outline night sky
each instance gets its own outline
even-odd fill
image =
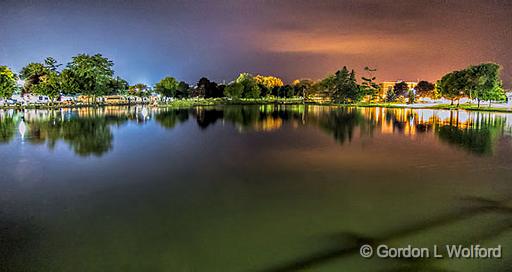
[[[512,81],[512,0],[476,1],[471,0],[435,1],[392,0],[326,1],[213,1],[165,1],[161,0],[131,1],[92,1],[0,0],[0,65],[6,65],[18,71],[28,62],[41,61],[49,55],[66,64],[77,53],[101,53],[114,61],[116,73],[133,84],[138,82],[153,84],[167,74],[194,84],[202,75],[217,81],[230,81],[240,72],[279,76],[288,82],[298,78],[319,79],[345,65],[361,73],[364,66],[376,67],[378,80],[436,80],[446,72],[485,61],[494,61],[504,66],[503,77],[508,87]]]

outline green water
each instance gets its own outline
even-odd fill
[[[233,106],[172,110],[137,107],[88,108],[50,111],[0,111],[0,271],[360,271],[508,271],[512,262],[512,115],[458,111],[300,106]],[[430,247],[451,244],[478,244],[491,247],[503,246],[502,259],[401,259],[361,258],[359,248],[362,244]]]

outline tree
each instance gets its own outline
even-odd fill
[[[501,68],[498,64],[492,63],[486,63],[475,66],[471,66],[464,70],[467,83],[468,87],[468,93],[471,98],[477,98],[479,107],[481,100],[488,100],[490,104],[492,100],[500,101],[506,99],[505,93],[503,89],[502,82],[500,78],[500,72]]]
[[[372,74],[378,70],[367,66],[363,69],[368,73],[368,77],[361,77],[362,83],[360,87],[361,93],[362,96],[366,96],[368,97],[370,101],[375,101],[379,99],[379,94],[380,86],[375,82],[376,78],[376,77]]]
[[[109,85],[111,82],[114,73],[112,69],[113,62],[99,54],[94,55],[80,54],[73,57],[71,61],[62,72],[62,80],[63,88],[66,93],[75,94],[79,93],[95,97],[106,94],[109,90]]]
[[[17,80],[17,76],[6,66],[0,66],[0,97],[4,99],[8,99],[9,98],[13,95],[17,88],[16,82]]]
[[[134,96],[141,97],[145,97],[149,96],[149,87],[146,85],[142,83],[139,83],[129,87],[128,94]]]
[[[22,68],[21,72],[20,73],[20,78],[24,80],[25,81],[23,89],[23,93],[29,93],[33,92],[33,86],[34,86],[40,83],[42,77],[48,74],[49,71],[45,65],[41,63],[29,63],[29,64]]]
[[[201,77],[203,78],[200,78],[197,84],[195,89],[193,90],[192,95],[194,97],[205,97],[206,91],[207,86],[210,84],[210,80],[205,77]]]
[[[177,80],[175,78],[171,77],[166,77],[156,84],[154,90],[158,93],[165,97],[172,97],[176,96],[176,92],[178,88],[179,84]]]
[[[223,91],[224,93],[224,85],[219,85],[215,82],[211,81],[208,79],[204,77],[203,77],[197,82],[197,87],[194,91],[194,96],[209,98],[223,97],[224,96]]]
[[[467,86],[466,81],[464,77],[464,72],[460,71],[454,71],[454,72],[447,74],[440,79],[436,84],[436,88],[442,96],[446,98],[451,100],[451,105],[454,105],[454,100],[458,100],[465,95],[465,89]]]
[[[241,73],[235,81],[237,83],[241,83],[244,87],[242,95],[242,97],[247,98],[258,98],[260,95],[260,89],[257,84],[257,83],[251,74],[247,73]]]
[[[57,68],[61,66],[61,64],[57,64],[58,62],[52,57],[48,57],[44,60],[45,66],[45,67],[51,71],[57,71]]]
[[[359,87],[356,80],[354,69],[350,73],[345,65],[341,70],[337,71],[334,78],[334,85],[335,87],[334,91],[333,96],[334,101],[341,103],[354,103],[360,101],[362,97]]]
[[[179,98],[186,98],[190,97],[190,87],[186,82],[182,81],[180,81],[176,90],[176,97]]]
[[[225,87],[224,94],[225,96],[231,98],[240,98],[242,95],[244,88],[244,86],[240,83],[234,82],[229,84]]]
[[[123,79],[118,76],[119,77],[113,78],[111,79],[108,85],[108,90],[106,94],[109,95],[121,94],[127,92],[129,88],[129,85],[127,81]]]
[[[506,99],[499,73],[500,75],[500,65],[493,63],[485,63],[478,65],[469,67],[465,69],[452,72],[444,76],[437,82],[436,87],[440,92],[442,96],[452,100],[452,106],[455,99],[459,100],[462,96],[468,96],[472,99],[477,99],[479,107],[481,100],[488,100],[490,103],[494,100],[502,100]]]
[[[435,86],[434,84],[424,80],[420,81],[419,81],[415,88],[416,92],[416,96],[420,97],[429,97],[434,98],[435,94],[434,92],[435,88]]]
[[[410,104],[414,104],[416,100],[416,98],[414,90],[410,89],[408,92],[408,99],[409,97],[408,102]]]
[[[215,82],[210,81],[205,87],[205,98],[215,98],[222,97],[224,96],[223,91],[224,93],[224,85],[219,85]]]
[[[283,83],[281,79],[273,76],[265,76],[257,75],[254,79],[261,91],[261,96],[265,96],[270,95],[272,91],[275,87],[279,87],[283,86]]]
[[[21,79],[25,80],[25,83],[23,91],[25,93],[30,93],[35,92],[34,88],[42,82],[43,78],[47,79],[51,77],[53,79],[59,79],[60,81],[59,75],[60,75],[57,69],[60,66],[55,59],[51,57],[47,57],[43,63],[30,63],[26,66],[22,68],[20,75]],[[41,94],[42,87],[38,87],[37,91]],[[50,73],[54,73],[54,75],[49,75]],[[44,83],[47,84],[48,82]]]
[[[52,102],[60,96],[61,90],[61,83],[60,76],[57,72],[53,70],[49,70],[48,74],[41,77],[39,83],[33,86],[33,92],[36,94],[47,96]]]
[[[293,86],[286,84],[288,85],[286,85],[279,87],[278,88],[278,96],[281,97],[291,98],[291,97],[295,96],[295,90]]]
[[[295,90],[295,94],[303,97],[304,98],[316,92],[316,86],[317,86],[314,81],[307,79],[303,79],[301,80],[296,80],[293,82],[293,86]]]
[[[408,93],[409,91],[409,87],[407,83],[402,81],[397,83],[396,83],[393,88],[393,90],[388,92],[386,100],[389,102],[392,102],[397,100],[400,96],[405,97]]]

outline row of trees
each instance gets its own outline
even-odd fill
[[[63,95],[75,95],[80,94],[92,96],[108,95],[118,93],[128,89],[128,82],[118,77],[114,77],[114,73],[112,68],[113,62],[99,54],[94,55],[80,54],[73,58],[62,70],[57,69],[61,66],[55,59],[50,57],[46,58],[43,63],[30,63],[21,69],[19,76],[15,75],[10,69],[5,66],[0,66],[0,97],[4,98],[10,98],[17,90],[17,82],[18,78],[24,80],[24,84],[22,87],[22,93],[28,93],[48,96],[52,101]]]
[[[262,76],[260,75],[254,76],[248,73],[242,73],[227,85],[214,82],[204,77],[200,79],[195,87],[189,86],[185,81],[178,82],[174,77],[166,77],[155,85],[154,91],[164,97],[173,97],[180,98],[195,97],[216,98],[220,97],[241,98],[253,98],[266,97],[272,95],[278,97],[292,97],[300,95],[299,90],[295,87],[291,85],[284,85],[281,79],[273,76]]]
[[[506,97],[500,77],[500,72],[501,68],[498,64],[492,63],[485,63],[478,65],[469,67],[465,69],[452,72],[445,75],[437,82],[436,86],[439,91],[440,95],[451,100],[453,105],[454,100],[458,101],[463,97],[468,97],[471,99],[476,99],[479,107],[481,101],[502,101],[506,99]]]
[[[297,80],[290,84],[285,85],[281,79],[273,76],[254,76],[248,73],[243,73],[227,84],[219,84],[203,77],[193,86],[169,76],[162,79],[152,87],[140,83],[130,86],[126,80],[114,75],[113,62],[99,54],[94,55],[80,54],[74,57],[62,70],[56,60],[50,57],[45,59],[42,63],[30,63],[20,71],[19,78],[25,81],[21,92],[48,96],[52,101],[63,95],[86,95],[92,97],[105,95],[124,94],[142,97],[149,96],[152,92],[160,94],[161,97],[174,98],[203,97],[207,98],[226,97],[232,98],[289,97],[303,97],[322,96],[338,103],[357,103],[364,99],[368,101],[378,101],[383,99],[390,102],[408,99],[412,104],[417,97],[446,98],[454,101],[466,97],[480,101],[504,100],[505,96],[499,74],[500,66],[493,63],[485,63],[447,74],[434,84],[427,81],[420,81],[412,91],[406,82],[397,83],[384,97],[380,97],[380,88],[374,75],[376,69],[365,67],[365,75],[358,80],[355,71],[345,67],[319,81],[306,80]],[[0,66],[0,98],[10,98],[17,89],[18,76],[6,66]]]
[[[375,78],[370,74],[376,71],[369,68],[365,69],[371,76],[362,78],[362,84],[358,86],[354,71],[349,71],[346,67],[322,80],[315,82],[311,80],[297,80],[290,84],[285,85],[281,79],[273,76],[254,76],[248,73],[243,73],[228,84],[219,84],[202,77],[194,87],[183,81],[179,81],[172,77],[165,77],[152,88],[144,84],[140,83],[130,86],[126,80],[114,75],[113,62],[99,54],[94,55],[80,54],[73,58],[62,70],[58,69],[62,66],[54,58],[48,57],[41,63],[33,62],[22,68],[19,78],[25,81],[21,92],[48,96],[52,101],[63,95],[85,95],[93,97],[105,95],[124,94],[139,96],[149,96],[152,91],[164,97],[182,98],[195,97],[213,98],[218,97],[243,98],[255,98],[271,96],[280,97],[304,97],[321,93],[326,93],[337,102],[358,102],[365,94],[376,98],[378,91],[378,85],[374,82]],[[16,90],[17,76],[5,66],[1,66],[1,94],[2,98],[9,98]]]

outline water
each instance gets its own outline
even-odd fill
[[[0,271],[295,271],[304,267],[309,271],[448,271],[506,271],[511,266],[512,234],[512,115],[484,112],[367,108],[300,106],[235,106],[172,110],[138,107],[126,108],[120,107],[48,111],[0,111]],[[504,258],[498,260],[450,259],[365,259],[359,256],[359,246],[366,243],[404,246],[408,245],[430,247],[434,245],[461,244],[502,245]]]

